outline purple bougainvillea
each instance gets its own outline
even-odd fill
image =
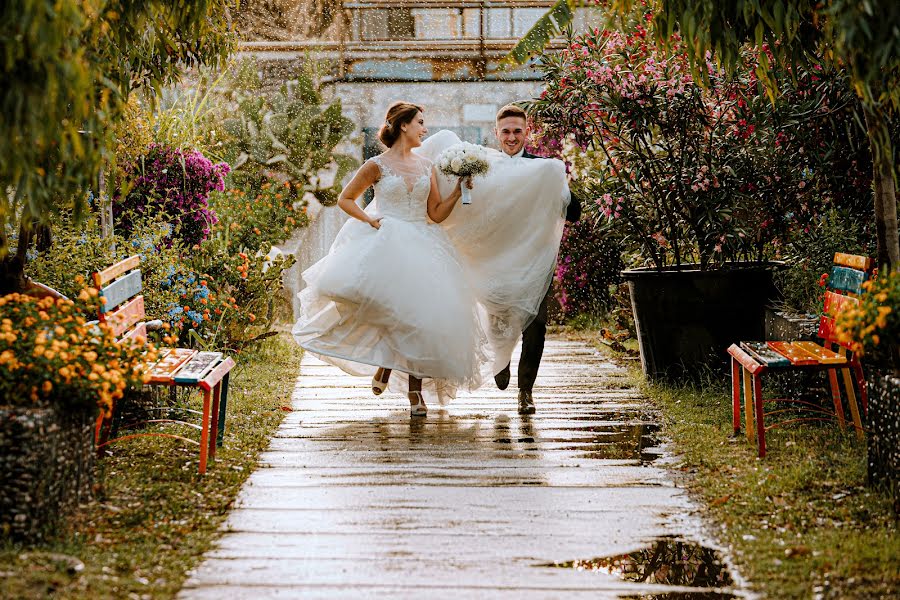
[[[136,221],[146,217],[161,216],[173,226],[169,242],[178,239],[189,247],[200,243],[208,237],[212,227],[218,220],[214,212],[209,208],[207,200],[211,191],[224,191],[224,178],[231,169],[226,163],[215,164],[197,150],[183,150],[159,144],[151,144],[144,155],[124,169],[131,177],[127,195],[117,195],[113,204],[117,229],[126,236],[130,234]]]

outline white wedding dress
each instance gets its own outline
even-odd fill
[[[554,159],[512,158],[499,151],[486,148],[490,165],[489,173],[475,179],[471,205],[458,204],[442,225],[462,258],[479,303],[484,328],[489,338],[493,356],[492,372],[497,373],[507,365],[524,328],[533,320],[552,281],[564,225],[564,216],[570,197],[564,162]],[[433,161],[445,149],[461,141],[454,133],[445,130],[428,137],[415,152]],[[455,179],[437,174],[442,195],[446,196],[455,184]]]
[[[298,343],[311,353],[353,375],[373,376],[378,366],[393,369],[389,388],[395,391],[408,391],[408,374],[425,379],[424,388],[442,400],[453,397],[457,389],[477,389],[490,369],[487,342],[479,321],[475,296],[459,257],[443,228],[427,219],[427,205],[432,173],[431,162],[423,158],[407,173],[381,156],[370,159],[378,165],[381,175],[375,186],[375,201],[366,208],[367,214],[382,218],[380,230],[353,218],[341,228],[327,256],[302,273],[307,286],[300,294],[301,315],[292,332]]]

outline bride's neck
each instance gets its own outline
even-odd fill
[[[388,154],[402,159],[406,159],[412,156],[412,147],[402,139],[398,141],[385,152]]]

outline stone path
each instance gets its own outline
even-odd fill
[[[548,341],[535,393],[539,413],[533,417],[520,417],[515,410],[515,377],[507,392],[488,386],[445,407],[430,405],[427,419],[410,419],[405,398],[394,394],[374,398],[368,390],[369,381],[353,378],[311,357],[304,358],[291,412],[241,493],[220,541],[191,575],[179,597],[185,599],[230,598],[507,598],[726,598],[743,596],[712,552],[676,540],[699,540],[700,524],[691,501],[665,471],[666,451],[656,441],[654,424],[642,398],[626,384],[623,371],[583,344],[553,339]],[[719,587],[707,587],[710,572],[717,573]],[[686,555],[697,564],[682,564]]]

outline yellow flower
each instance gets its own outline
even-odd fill
[[[45,380],[42,386],[42,391],[45,393],[49,393],[52,391],[53,387],[52,383],[48,380]]]

